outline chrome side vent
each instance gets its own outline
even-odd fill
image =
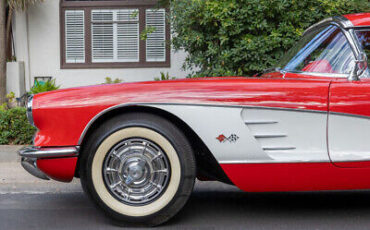
[[[285,155],[286,151],[291,151],[296,149],[296,147],[292,146],[289,140],[288,134],[284,132],[284,126],[281,125],[279,121],[267,116],[264,116],[264,114],[256,113],[249,111],[248,113],[246,109],[242,115],[244,122],[248,127],[254,137],[259,143],[263,151],[271,153],[281,153]]]

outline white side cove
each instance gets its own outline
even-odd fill
[[[328,130],[329,132],[328,139],[329,143],[329,151],[332,162],[339,162],[362,161],[370,161],[370,119],[363,117],[357,117],[355,116],[335,114],[331,113],[329,116]]]
[[[327,113],[305,111],[285,110],[258,108],[227,107],[217,106],[185,105],[165,105],[161,104],[157,105],[152,104],[151,106],[165,110],[177,116],[190,126],[199,136],[211,151],[218,162],[223,164],[232,163],[279,163],[302,162],[330,162],[327,150],[326,131]],[[228,140],[221,142],[216,138],[220,135],[228,137],[234,134],[240,137],[234,142]]]

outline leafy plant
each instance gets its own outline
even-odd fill
[[[44,82],[40,82],[36,80],[34,86],[30,89],[31,94],[36,94],[38,93],[51,91],[59,89],[60,87],[61,86],[57,85],[56,86],[55,79],[54,79]]]
[[[13,55],[13,56],[8,57],[6,61],[9,62],[16,62],[17,60],[16,56]]]
[[[14,92],[10,92],[10,93],[6,95],[6,99],[7,98],[9,103],[10,103],[14,102],[15,98],[15,93]]]
[[[184,49],[188,54],[184,65],[184,69],[192,70],[193,74],[200,76],[241,75],[251,75],[264,69],[273,67],[284,54],[297,40],[309,26],[325,18],[332,16],[358,12],[370,12],[370,2],[366,0],[293,0],[289,1],[283,0],[191,0],[171,0],[171,24],[174,30],[173,39],[173,47],[178,50]],[[164,5],[170,0],[161,0]]]
[[[105,83],[102,84],[114,84],[121,83],[124,81],[122,80],[117,78],[113,80],[109,77],[106,77],[105,79]]]
[[[14,102],[15,98],[15,96],[14,92],[10,92],[10,93],[6,95],[7,102],[2,103],[0,106],[0,111],[4,111],[10,108],[9,105],[10,104]]]
[[[0,145],[9,144],[26,145],[32,143],[33,137],[37,129],[30,125],[27,119],[26,114],[26,109],[22,107],[17,107],[9,109],[0,110]]]
[[[170,77],[168,71],[167,73],[161,72],[160,74],[162,75],[158,78],[153,79],[156,81],[173,80],[177,78],[173,77]]]

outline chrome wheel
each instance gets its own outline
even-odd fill
[[[103,176],[106,187],[115,198],[124,203],[129,205],[136,206],[145,205],[154,201],[164,192],[168,184],[170,176],[170,166],[166,155],[159,146],[149,140],[138,138],[131,138],[123,141],[114,146],[107,155],[104,162],[103,171]]]

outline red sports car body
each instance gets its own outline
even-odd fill
[[[89,141],[107,120],[122,114],[135,113],[153,114],[174,124],[188,139],[194,152],[198,178],[218,180],[233,184],[243,190],[253,192],[280,191],[370,189],[370,72],[367,66],[370,49],[370,13],[363,13],[331,18],[323,21],[308,29],[299,43],[287,55],[276,70],[251,77],[227,77],[132,83],[94,86],[66,89],[35,95],[29,103],[29,117],[38,130],[33,146],[22,150],[23,164],[28,171],[37,176],[67,182],[80,175],[81,153],[85,154]],[[132,216],[121,212],[111,208],[124,216]],[[103,203],[110,207],[108,203],[102,198]]]

